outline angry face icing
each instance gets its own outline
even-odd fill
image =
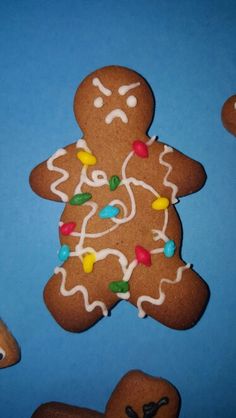
[[[98,130],[108,129],[112,130],[117,128],[121,130],[134,128],[133,129],[147,130],[152,118],[152,110],[154,102],[151,91],[146,81],[138,74],[131,70],[112,66],[97,71],[86,78],[81,84],[76,92],[74,104],[74,110],[76,118],[82,130],[86,133],[92,131],[95,122]]]

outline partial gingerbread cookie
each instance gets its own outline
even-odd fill
[[[41,197],[65,203],[59,226],[61,246],[58,256],[62,264],[56,268],[44,291],[45,303],[57,322],[66,330],[77,332],[85,330],[104,316],[121,300],[129,301],[137,307],[140,319],[148,315],[174,329],[185,329],[193,326],[201,316],[207,304],[209,293],[207,285],[192,269],[190,264],[182,261],[180,253],[182,234],[181,224],[175,206],[179,197],[195,192],[203,186],[206,176],[202,165],[169,146],[146,134],[153,117],[154,99],[148,83],[137,73],[124,67],[110,66],[98,70],[86,77],[77,90],[74,101],[75,116],[84,134],[83,138],[57,151],[46,161],[37,166],[31,173],[30,182],[32,189]]]
[[[140,371],[135,370],[127,373],[121,380],[113,392],[107,404],[105,414],[86,409],[70,406],[62,403],[52,402],[42,405],[36,410],[32,418],[69,418],[75,417],[80,418],[175,418],[179,417],[180,399],[178,392],[170,383],[163,379],[150,376]]]
[[[222,122],[224,126],[229,132],[235,136],[236,136],[236,95],[232,95],[231,97],[226,100],[222,108],[221,114]]]
[[[7,327],[1,319],[0,321],[0,368],[5,368],[13,365],[18,362],[19,362],[21,355],[19,346],[15,339],[10,332]]]

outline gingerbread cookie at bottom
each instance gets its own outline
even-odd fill
[[[222,108],[221,115],[222,122],[226,130],[227,130],[236,137],[236,95],[233,95],[227,99],[224,104]]]
[[[118,384],[112,394],[108,402],[104,413],[99,413],[91,410],[69,406],[65,404],[53,402],[40,406],[31,417],[33,418],[120,418],[176,418],[179,416],[180,402],[180,397],[177,390],[168,382],[160,378],[155,378],[137,370],[134,370],[127,373]]]
[[[18,362],[19,362],[21,355],[19,346],[15,339],[8,329],[7,327],[1,319],[0,321],[0,368],[5,368],[13,365]]]
[[[208,302],[209,292],[207,285],[181,256],[182,227],[175,206],[179,198],[199,190],[204,184],[206,177],[203,167],[197,162],[168,145],[148,136],[147,131],[153,117],[154,101],[150,87],[143,77],[134,71],[123,67],[111,66],[98,70],[86,77],[77,90],[74,103],[75,116],[84,134],[82,139],[56,151],[48,160],[38,165],[31,173],[30,182],[32,189],[42,197],[64,203],[65,207],[59,223],[60,244],[59,255],[60,265],[56,268],[44,291],[45,303],[55,319],[66,330],[77,332],[87,329],[108,313],[121,300],[128,301],[138,308],[140,319],[148,315],[173,329],[185,329],[193,326],[200,318]]]

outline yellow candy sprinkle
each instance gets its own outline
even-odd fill
[[[82,164],[87,165],[95,165],[97,160],[96,161],[96,157],[90,153],[85,151],[79,151],[76,156],[82,163]]]
[[[164,210],[168,208],[170,203],[168,198],[164,197],[158,197],[157,199],[152,202],[152,209],[157,210]]]
[[[83,269],[85,273],[91,273],[93,271],[93,267],[96,260],[96,258],[95,253],[88,253],[90,254],[86,254],[83,258]]]

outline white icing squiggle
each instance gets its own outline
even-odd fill
[[[105,121],[106,124],[111,124],[114,118],[118,118],[117,117],[121,119],[123,123],[127,124],[128,122],[128,118],[125,112],[122,110],[118,108],[113,110],[106,116]]]
[[[57,172],[63,175],[61,177],[52,183],[50,188],[52,192],[56,195],[60,197],[63,202],[67,202],[68,198],[67,194],[61,191],[57,190],[57,186],[66,181],[69,177],[69,173],[64,169],[58,167],[53,164],[56,159],[66,154],[68,152],[64,149],[62,148],[58,150],[48,159],[47,164],[47,166],[48,170]]]
[[[159,160],[162,165],[168,168],[168,170],[164,178],[163,183],[166,187],[168,187],[172,188],[172,200],[171,200],[173,204],[178,202],[178,200],[176,197],[178,191],[178,187],[172,182],[168,181],[167,179],[172,170],[172,165],[163,160],[163,156],[167,154],[168,153],[173,152],[173,148],[166,145],[164,145],[164,150],[160,155]]]
[[[133,83],[129,85],[124,85],[119,87],[118,92],[121,95],[125,95],[128,91],[137,87],[140,86],[140,82],[136,82],[138,83]]]
[[[131,186],[139,186],[144,188],[157,198],[160,196],[156,190],[152,186],[141,180],[126,175],[126,169],[129,162],[134,155],[134,151],[131,151],[124,160],[121,170],[121,179],[120,186],[124,186],[128,194],[130,202],[130,212],[121,200],[117,199],[112,200],[109,204],[119,206],[123,209],[122,217],[117,218],[115,217],[110,220],[115,224],[107,230],[95,233],[86,233],[88,222],[96,213],[98,209],[97,203],[93,202],[87,202],[83,205],[91,208],[88,214],[84,217],[80,232],[73,231],[70,236],[78,237],[79,241],[75,248],[75,252],[70,252],[70,257],[78,257],[83,263],[83,256],[90,253],[94,253],[96,262],[103,260],[109,256],[117,257],[123,273],[122,279],[125,283],[129,281],[135,268],[139,265],[136,258],[129,263],[125,255],[117,249],[112,248],[108,248],[97,251],[92,247],[84,247],[84,242],[86,238],[99,238],[115,230],[120,225],[128,222],[133,219],[136,213],[136,205],[134,193]],[[82,186],[85,184],[92,187],[100,187],[109,184],[107,176],[105,172],[101,170],[93,170],[91,174],[91,180],[87,175],[88,166],[84,165],[81,171],[80,179],[79,183],[76,187],[74,194],[82,192]],[[159,163],[169,168],[162,183],[167,187],[171,187],[173,191],[172,196],[172,203],[176,201],[175,196],[178,190],[175,184],[168,181],[168,177],[172,169],[171,165],[163,160],[163,156],[167,153],[172,152],[172,148],[165,146],[163,151],[159,157]],[[66,272],[63,272],[63,268],[58,268],[60,273],[64,274],[61,289],[61,293],[68,296],[79,291],[83,292],[87,311],[93,304],[88,304],[88,294],[87,289],[83,286],[79,285],[68,291],[65,288]],[[170,240],[166,234],[168,223],[168,209],[165,209],[163,226],[161,230],[152,230],[154,241],[162,240],[164,242]],[[159,286],[160,296],[159,300],[154,299],[149,296],[142,296],[138,299],[139,309],[143,313],[141,305],[143,301],[147,300],[151,303],[160,304],[164,302],[165,296],[161,290],[161,283],[170,279],[162,279]],[[77,142],[76,147],[81,148],[88,152],[91,152],[85,140],[83,138]],[[130,295],[129,291],[122,293],[117,293],[117,297],[121,299],[129,299]],[[149,252],[153,255],[163,253],[164,248],[154,248]],[[146,146],[151,146],[156,138],[155,136],[146,141]],[[105,305],[101,301],[96,301],[95,304],[103,307],[103,312],[107,312]],[[171,283],[178,281],[180,273],[177,273],[177,277],[174,282],[170,280]],[[60,225],[64,225],[61,221]]]
[[[66,270],[62,267],[56,267],[54,271],[56,275],[57,274],[61,273],[62,277],[62,280],[60,290],[61,294],[66,297],[71,296],[78,292],[81,292],[84,298],[84,302],[86,311],[89,312],[93,311],[96,307],[100,307],[102,311],[104,316],[108,316],[108,311],[106,305],[101,301],[97,300],[91,303],[89,303],[88,296],[88,292],[85,286],[81,285],[77,285],[68,291],[65,287],[67,274]]]
[[[154,305],[158,306],[163,304],[165,300],[166,295],[165,294],[162,290],[161,288],[163,283],[174,284],[175,284],[181,281],[182,279],[183,272],[191,267],[189,263],[184,266],[182,266],[177,269],[176,278],[173,280],[165,278],[161,278],[159,285],[159,297],[155,299],[150,296],[144,295],[139,297],[137,301],[137,306],[139,310],[139,317],[141,318],[145,317],[146,314],[141,305],[142,305],[143,302],[148,302]]]
[[[109,96],[112,94],[112,91],[104,86],[101,81],[98,77],[94,77],[96,78],[93,78],[92,83],[94,86],[98,87],[98,88],[104,95]]]

